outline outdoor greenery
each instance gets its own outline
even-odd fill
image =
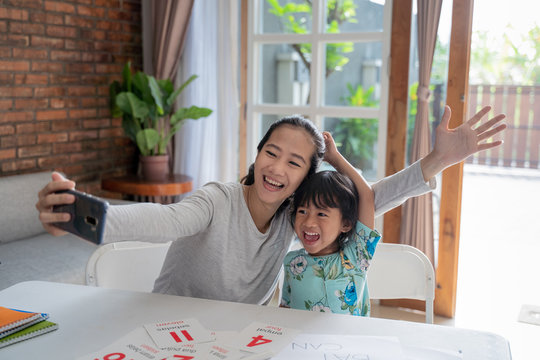
[[[374,157],[374,146],[378,137],[378,119],[354,118],[346,118],[339,121],[333,130],[332,133],[340,152],[344,156],[355,166],[362,169],[368,169],[372,167],[371,163]],[[357,106],[370,107],[378,105],[378,101],[373,100],[374,87],[364,90],[360,84],[355,88],[349,83],[347,83],[347,88],[350,94],[342,99],[348,106]]]
[[[308,27],[310,22],[312,11],[312,1],[306,0],[303,2],[288,2],[281,6],[279,0],[266,0],[270,7],[269,12],[279,18],[280,23],[283,31],[287,33],[304,34],[309,33]],[[339,33],[340,26],[344,23],[356,23],[356,6],[353,0],[328,0],[326,15],[327,33]],[[350,42],[345,42],[341,43],[330,43],[326,44],[326,78],[335,71],[341,71],[345,65],[349,62],[349,58],[345,55],[354,51],[354,45]],[[310,71],[311,67],[311,44],[306,43],[304,44],[291,44],[292,48],[300,57],[305,67]]]
[[[122,82],[115,81],[110,84],[110,105],[112,117],[122,117],[122,126],[127,136],[135,142],[142,156],[165,155],[167,145],[186,119],[197,119],[208,116],[212,113],[211,109],[194,106],[180,108],[175,111],[175,101],[184,88],[197,78],[196,74],[192,76],[176,90],[170,78],[159,80],[140,71],[133,75],[131,69],[129,61],[124,67],[122,73]]]
[[[378,124],[377,119],[348,118],[339,120],[332,132],[339,151],[354,165],[361,168],[370,167],[374,154],[374,145],[377,140],[377,134]],[[283,31],[289,33],[304,34],[309,32],[308,27],[312,12],[312,1],[288,2],[281,6],[279,0],[266,0],[270,6],[269,12],[279,18]],[[327,0],[326,5],[326,33],[339,33],[340,26],[346,23],[357,23],[356,14],[356,6],[354,0]],[[347,55],[354,51],[354,44],[350,42],[326,43],[325,74],[326,79],[335,71],[342,71],[345,65],[349,63]],[[378,102],[373,100],[374,88],[364,89],[360,84],[355,87],[348,83],[345,90],[346,94],[340,99],[347,105],[369,107],[377,106]],[[311,72],[311,44],[291,44],[292,48],[300,57],[307,70]]]
[[[536,24],[527,33],[516,36],[505,34],[502,38],[496,37],[485,31],[474,31],[472,35],[469,80],[470,84],[504,84],[527,85],[540,85],[540,27]],[[437,39],[432,75],[432,82],[437,82],[446,79],[449,44],[443,44]],[[513,27],[509,24],[505,27],[509,30]]]
[[[470,82],[477,84],[505,84],[536,85],[540,84],[540,27],[537,25],[533,26],[527,33],[512,37],[509,34],[512,27],[509,23],[506,27],[508,31],[502,38],[495,38],[490,34],[486,32],[474,32],[472,36],[471,62],[470,69]]]

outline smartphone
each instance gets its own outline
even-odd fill
[[[107,201],[98,198],[86,193],[75,190],[64,190],[56,193],[68,193],[73,194],[76,198],[75,202],[71,204],[57,205],[53,206],[53,212],[65,213],[69,213],[71,217],[70,221],[66,222],[58,222],[53,225],[82,238],[97,244],[101,244],[103,235],[107,211],[109,205]]]

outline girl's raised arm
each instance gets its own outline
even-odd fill
[[[338,172],[350,178],[356,186],[360,198],[358,206],[358,220],[368,227],[370,228],[374,228],[374,215],[375,211],[374,206],[374,194],[371,187],[363,177],[338,151],[333,138],[329,132],[323,132],[323,136],[325,141],[326,151],[325,150],[324,160],[334,167]]]

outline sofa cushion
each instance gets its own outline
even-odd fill
[[[30,238],[6,243],[0,245],[0,290],[22,281],[38,280],[79,284],[85,284],[86,265],[90,256],[99,246],[70,234],[54,237],[46,232]]]
[[[26,238],[45,232],[39,220],[39,214],[35,206],[38,199],[38,193],[51,179],[51,172],[41,172],[37,173],[0,177],[0,194],[2,213],[0,217],[0,243],[3,243]]]

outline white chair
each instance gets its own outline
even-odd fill
[[[145,292],[152,292],[155,281],[159,275],[170,243],[151,243],[135,241],[123,241],[100,246],[89,258],[86,269],[86,285]],[[282,277],[282,271],[275,281],[274,285],[258,303],[260,305],[279,306],[280,297],[279,282]]]
[[[147,292],[151,292],[155,281],[159,274],[169,247],[170,243],[150,243],[135,241],[123,241],[104,245],[98,248],[89,258],[86,269],[86,284],[92,286]]]
[[[379,243],[376,250],[367,274],[369,294],[371,299],[392,299],[407,298],[412,299],[425,300],[426,304],[426,323],[433,323],[433,304],[435,293],[435,275],[433,267],[426,255],[418,249],[408,245],[399,244]]]

